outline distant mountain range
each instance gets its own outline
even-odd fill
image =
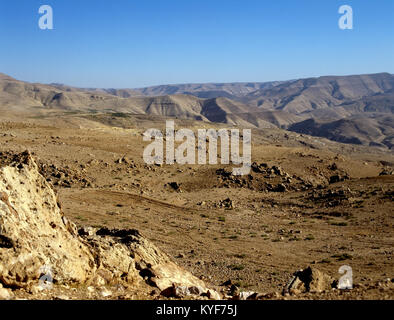
[[[394,144],[394,75],[387,73],[344,76],[330,76],[284,81],[257,83],[224,83],[164,85],[137,89],[111,89],[77,88],[59,84],[35,84],[16,80],[4,74],[0,74],[0,109],[4,112],[10,111],[14,112],[48,110],[64,110],[90,112],[114,112],[155,115],[185,119],[191,119],[232,124],[249,127],[264,128],[275,126],[295,132],[318,136],[341,142],[384,147],[392,149]]]

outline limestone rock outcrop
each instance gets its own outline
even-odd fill
[[[79,229],[63,215],[57,201],[57,197],[51,186],[39,172],[39,168],[29,152],[25,152],[14,157],[14,161],[0,168],[0,284],[6,288],[25,288],[38,283],[49,272],[52,284],[84,284],[100,286],[113,283],[121,283],[134,289],[155,287],[162,291],[174,286],[199,287],[199,294],[206,294],[213,291],[205,283],[171,261],[169,257],[134,229],[122,230],[116,229],[84,227]]]
[[[19,161],[0,169],[0,282],[7,286],[14,287],[23,287],[40,278],[44,266],[51,266],[54,282],[84,282],[95,272],[96,266],[94,259],[88,247],[81,242],[77,234],[75,225],[63,216],[57,203],[57,197],[48,183],[39,172],[36,164],[29,153],[25,152],[19,156]]]

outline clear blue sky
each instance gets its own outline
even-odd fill
[[[394,73],[394,0],[188,0],[40,0],[0,0],[0,71],[22,80],[45,83],[56,82],[83,87],[99,87],[128,88],[171,83],[231,82],[282,80],[313,76],[387,72]],[[344,4],[352,5],[354,12],[354,30],[340,30],[338,26],[338,8]],[[38,26],[38,8],[45,4],[52,5],[54,12],[54,30],[40,30]]]

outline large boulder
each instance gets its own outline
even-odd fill
[[[332,289],[333,286],[335,286],[335,282],[333,278],[315,268],[309,267],[305,269],[295,272],[293,277],[288,283],[285,287],[283,291],[284,294],[296,294],[308,292],[321,292]]]
[[[88,247],[81,242],[76,232],[75,226],[62,215],[54,192],[48,183],[39,172],[36,164],[29,153],[25,152],[19,156],[19,161],[0,169],[0,282],[8,286],[17,287],[23,287],[39,279],[45,266],[51,266],[53,279],[58,282],[85,282],[95,271],[95,261]]]
[[[201,288],[201,292],[206,294],[209,289],[204,282],[174,263],[165,253],[160,250],[151,242],[143,237],[138,231],[133,229],[125,230],[103,228],[96,230],[91,228],[92,232],[80,232],[85,241],[96,251],[96,255],[100,261],[100,265],[107,270],[111,270],[112,275],[125,276],[127,273],[129,279],[133,280],[138,279],[138,276],[151,286],[156,287],[161,291],[171,288],[176,287],[194,288],[195,287]],[[116,264],[118,260],[120,264]]]

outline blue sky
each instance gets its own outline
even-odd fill
[[[130,88],[173,83],[230,82],[282,80],[323,75],[338,75],[383,72],[394,73],[394,1],[390,0],[268,0],[115,0],[40,0],[0,0],[0,71],[22,80],[46,83],[56,82],[82,87]],[[343,4],[351,5],[354,12],[354,30],[340,30],[338,26],[339,8]],[[38,26],[39,17],[38,8],[45,4],[51,5],[54,12],[54,30],[40,30]]]

